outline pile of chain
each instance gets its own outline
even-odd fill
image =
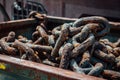
[[[20,34],[16,40],[15,37],[15,32],[11,31],[8,35],[8,36],[1,38],[0,43],[0,53],[14,56],[23,59],[37,62],[42,63],[53,66],[69,70],[71,70],[78,73],[83,74],[109,79],[120,79],[120,38],[117,42],[113,43],[111,42],[107,39],[100,39],[104,36],[109,33],[111,25],[110,25],[108,20],[102,17],[97,16],[81,18],[72,23],[66,23],[57,27],[56,27],[52,30],[47,30],[47,28],[45,25],[45,16],[37,13],[36,12],[32,12],[29,16],[30,17],[38,19],[39,23],[37,27],[35,32],[33,32],[32,36],[32,40],[29,40],[21,35]]]

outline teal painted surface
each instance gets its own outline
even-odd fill
[[[24,76],[19,75],[9,72],[3,71],[5,70],[0,70],[0,80],[33,80]]]
[[[6,65],[6,69],[4,70],[0,70],[0,80],[48,80],[48,74],[46,73],[40,72],[34,71],[36,70],[31,70],[27,68],[14,66],[15,65],[5,64]],[[53,76],[49,76],[51,80],[57,80],[59,79]]]
[[[23,28],[16,30],[15,29],[16,37],[19,35],[21,35],[28,38],[28,39],[32,39],[32,34],[35,30],[36,26],[31,26],[33,27],[27,28],[25,26],[24,30]]]
[[[109,41],[114,42],[116,42],[120,37],[120,32],[112,32],[108,34],[104,37],[102,38],[105,39],[109,39]]]
[[[42,80],[48,80],[48,76],[44,74],[41,73],[40,75],[42,76],[41,79]]]
[[[52,77],[51,80],[59,80],[56,78]]]

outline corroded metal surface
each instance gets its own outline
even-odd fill
[[[10,64],[21,67],[28,68],[34,70],[38,72],[43,72],[50,76],[56,77],[58,80],[67,80],[65,79],[74,80],[89,80],[87,79],[92,80],[105,80],[103,79],[94,77],[85,75],[79,74],[69,71],[57,68],[49,66],[42,64],[29,61],[23,60],[16,58],[4,55],[1,55],[0,53],[0,61]]]
[[[1,22],[0,25],[0,31],[9,27],[9,28],[22,27],[24,25],[25,26],[26,25],[27,26],[33,24],[33,25],[37,23],[37,21],[33,18],[30,19],[30,18],[26,19],[16,20],[15,21]],[[46,20],[48,21],[60,23],[69,22],[73,22],[78,19],[74,18],[68,18],[58,17],[50,16],[46,16]],[[115,30],[120,30],[120,23],[118,22],[108,22],[112,25],[112,29]]]
[[[110,23],[107,20],[105,24],[104,23],[104,22],[99,24],[99,21],[99,19],[95,19],[95,23],[96,23],[99,25],[95,26],[92,25],[90,28],[89,22],[90,23],[92,22],[88,20],[89,23],[86,23],[82,25],[79,25],[80,27],[83,26],[85,27],[80,28],[76,34],[80,34],[81,35],[77,36],[74,41],[78,42],[80,44],[76,45],[72,45],[74,46],[74,49],[71,51],[72,55],[71,54],[69,59],[67,58],[69,56],[69,52],[67,49],[67,51],[63,49],[63,53],[66,53],[64,54],[59,54],[63,56],[59,56],[58,52],[60,51],[56,50],[61,48],[59,47],[63,47],[67,42],[71,43],[70,38],[70,37],[72,38],[75,34],[70,36],[70,33],[72,33],[72,30],[71,32],[69,31],[70,29],[69,27],[78,27],[76,26],[71,25],[73,24],[66,25],[67,23],[62,25],[62,27],[58,36],[55,36],[51,39],[49,38],[51,37],[46,37],[46,35],[51,36],[52,34],[51,32],[47,31],[47,33],[45,33],[41,32],[43,31],[44,28],[44,32],[45,32],[45,28],[41,27],[43,28],[42,31],[40,30],[37,35],[42,35],[41,36],[41,38],[43,38],[45,42],[46,40],[48,43],[44,44],[45,43],[40,44],[45,46],[44,47],[39,46],[39,49],[43,49],[46,51],[44,52],[40,50],[36,50],[39,51],[40,55],[42,54],[43,55],[48,59],[43,60],[43,63],[53,66],[58,66],[60,59],[64,59],[60,61],[62,62],[59,64],[63,64],[63,66],[64,66],[68,65],[69,61],[68,62],[65,60],[69,60],[71,58],[75,58],[74,59],[77,57],[82,58],[78,55],[81,55],[83,59],[84,56],[82,56],[84,52],[89,51],[90,53],[90,55],[92,55],[94,51],[94,55],[92,56],[97,57],[95,56],[95,52],[94,45],[96,39],[96,42],[102,43],[103,42],[99,42],[99,37],[100,37],[100,39],[102,34],[104,36],[106,33],[106,26],[104,26]],[[1,59],[1,61],[9,63],[16,65],[18,65],[18,67],[22,66],[28,68],[37,72],[42,72],[49,76],[48,78],[52,76],[57,77],[58,80],[65,79],[71,79],[71,80],[75,79],[79,79],[83,76],[83,78],[89,78],[87,77],[89,76],[85,77],[87,76],[84,77],[84,75],[75,73],[52,67],[41,64],[36,63],[23,60],[22,60],[15,58],[7,56],[1,55],[3,58],[0,57]],[[90,75],[92,75],[101,77],[103,77],[98,75],[103,71],[103,65],[102,65],[105,59],[105,63],[108,62],[110,62],[109,56],[108,54],[108,59],[105,58],[102,62],[100,59],[103,59],[104,57],[104,56],[101,52],[101,54],[97,55],[99,59],[101,61],[99,66],[98,63],[100,62],[97,62],[94,64],[89,63],[90,60],[85,61],[85,64],[90,65],[90,67],[82,68],[86,66],[81,66],[80,59],[79,61],[80,65],[78,66],[76,61],[76,65],[72,65],[72,70],[77,72],[79,73],[79,71],[83,71],[83,73]],[[26,48],[29,47],[31,48],[29,49],[33,49],[33,47],[35,51],[36,51],[35,48],[36,49],[34,45],[36,45],[36,43],[32,43],[29,39],[25,39],[24,37],[19,37],[19,41],[22,40],[22,48],[24,48],[25,49],[21,49],[20,52],[24,51],[22,52],[27,54],[31,52],[26,50],[30,48]],[[105,43],[103,44],[107,46],[104,47],[107,48],[106,51],[110,52],[111,48],[111,47],[109,44]],[[54,49],[53,50],[50,49],[49,52],[47,47],[49,42],[51,46],[52,44]],[[119,65],[119,59],[116,63],[117,60],[114,59],[112,62],[118,65],[117,68]],[[54,41],[51,42],[51,40],[55,40],[54,39],[54,37],[56,38],[56,45],[54,42],[54,45],[53,44]],[[58,57],[59,61],[58,64],[56,64],[57,62],[54,64],[54,61],[56,61]],[[30,23],[28,22],[23,25],[25,26],[32,23]],[[107,65],[107,68],[112,66],[113,67],[115,66],[111,65]],[[12,47],[15,43],[19,43],[15,41],[15,42],[13,41]],[[108,29],[107,34],[109,31],[110,27],[107,26]],[[98,32],[100,36],[98,36],[94,35],[97,33],[97,34],[98,35]],[[51,56],[50,52],[53,51],[53,54]],[[23,21],[18,21],[19,24]],[[19,50],[21,45],[16,47],[18,47]],[[35,55],[38,54],[38,52],[36,52],[35,53]],[[34,23],[33,24],[37,23],[39,21],[37,21]],[[106,57],[107,54],[102,50],[106,55],[105,56]],[[33,37],[36,37],[36,35],[33,35]],[[83,41],[82,38],[85,37],[85,38]],[[20,27],[21,25],[18,25],[20,29]],[[97,73],[96,70],[98,71],[98,74],[95,73]],[[92,18],[94,19],[94,17],[91,17],[92,20]],[[88,32],[85,31],[88,29]],[[116,44],[119,45],[119,42]],[[78,39],[77,41],[76,39],[77,37]],[[40,41],[36,42],[39,43],[39,42]],[[32,59],[31,57],[30,61]],[[78,22],[79,24],[79,19]],[[82,22],[81,20],[80,23]],[[25,45],[23,44],[26,43]],[[54,18],[53,20],[55,20]],[[94,20],[92,21],[94,22]],[[98,22],[96,22],[97,20]],[[101,26],[102,24],[102,28]],[[12,28],[14,28],[13,26]],[[5,29],[4,27],[3,29]],[[76,29],[78,28],[74,28]],[[48,41],[49,39],[50,41]],[[73,42],[72,44],[74,44]],[[33,44],[31,45],[29,44]],[[51,62],[52,60],[53,62]],[[61,68],[63,68],[62,66]],[[54,47],[55,46],[57,47]],[[55,52],[55,55],[54,53]],[[110,56],[111,58],[111,55]],[[64,58],[61,58],[62,57]],[[77,66],[79,67],[76,67]],[[71,76],[72,75],[74,76]],[[77,76],[78,75],[80,76]]]
[[[22,19],[20,20],[15,20],[11,21],[3,22],[0,23],[0,31],[7,29],[16,29],[24,26],[23,25],[25,26],[23,27],[27,26],[34,25],[38,22],[34,19]]]

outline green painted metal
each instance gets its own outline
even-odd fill
[[[0,80],[33,80],[27,77],[16,74],[11,72],[7,72],[3,70],[0,70]]]
[[[0,80],[48,80],[48,78],[49,76],[45,73],[34,71],[35,70],[26,69],[22,67],[14,66],[15,65],[6,64],[6,69],[4,70],[0,70]],[[52,78],[51,76],[51,80],[59,80],[53,76]]]

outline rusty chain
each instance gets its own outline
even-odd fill
[[[120,38],[117,42],[113,43],[108,40],[104,39],[100,39],[109,33],[111,26],[106,18],[101,17],[97,16],[87,17],[81,18],[72,23],[65,23],[62,25],[58,26],[54,28],[49,32],[47,29],[45,22],[46,22],[45,15],[40,14],[36,12],[31,12],[29,16],[29,18],[34,18],[38,20],[38,22],[36,30],[32,35],[32,40],[28,40],[27,38],[20,35],[16,41],[15,37],[15,33],[14,32],[10,32],[7,36],[0,39],[0,51],[1,53],[14,56],[19,55],[20,58],[45,64],[65,69],[68,69],[81,74],[85,74],[93,76],[96,76],[108,79],[119,79],[120,77]]]

